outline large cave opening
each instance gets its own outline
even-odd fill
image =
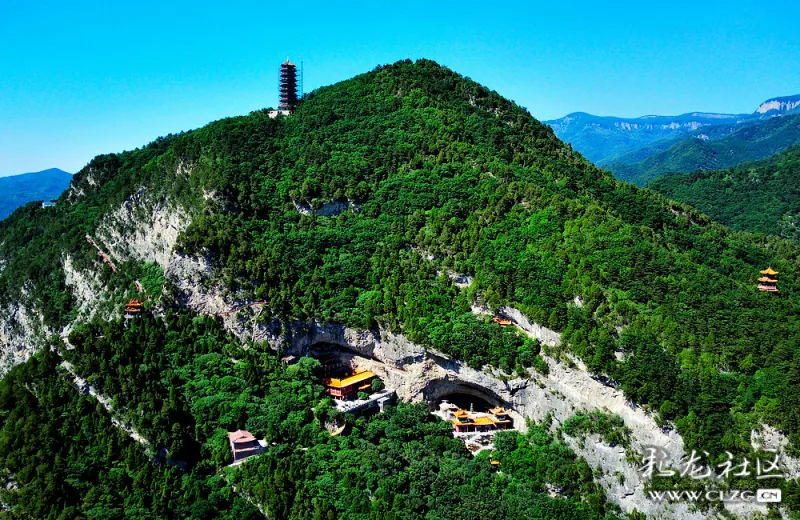
[[[361,353],[348,347],[337,344],[324,342],[319,342],[309,345],[306,349],[305,354],[319,361],[322,366],[322,375],[325,377],[345,377],[350,374],[358,363],[358,359],[367,360],[373,359],[365,356]]]
[[[445,394],[434,404],[437,409],[445,401],[457,407],[458,408],[475,412],[480,412],[484,413],[489,411],[493,406],[488,400],[473,394],[469,394],[460,392],[455,392],[453,393]]]
[[[444,400],[459,408],[469,410],[471,404],[475,411],[485,411],[493,407],[509,405],[502,398],[490,389],[471,382],[448,379],[436,379],[428,382],[422,391],[423,397],[431,410],[438,410]]]
[[[453,430],[453,435],[463,441],[470,452],[475,453],[485,450],[493,450],[495,435],[503,431],[520,428],[522,417],[512,408],[511,404],[491,389],[475,383],[449,377],[429,381],[422,392],[432,414],[447,422]]]

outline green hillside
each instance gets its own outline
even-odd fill
[[[778,235],[788,239],[800,240],[800,233],[797,227],[797,218],[800,211],[800,146],[794,146],[768,159],[757,162],[747,163],[729,169],[710,171],[700,171],[689,174],[668,175],[649,182],[648,187],[661,193],[668,197],[691,205],[708,215],[716,221],[740,230]]]
[[[158,199],[186,208],[193,221],[179,241],[179,253],[209,257],[216,269],[216,282],[232,295],[267,301],[267,317],[282,323],[317,320],[367,329],[382,325],[477,368],[489,364],[512,374],[536,365],[541,346],[470,312],[473,302],[518,307],[529,319],[561,332],[567,350],[582,358],[592,371],[612,376],[630,399],[676,427],[690,449],[750,455],[750,428],[765,422],[785,431],[796,447],[800,441],[800,340],[797,243],[729,230],[688,207],[616,179],[571,150],[523,108],[434,62],[405,60],[310,93],[293,116],[271,119],[266,111],[218,121],[186,134],[169,136],[135,151],[97,157],[80,172],[55,208],[24,207],[0,224],[0,303],[31,301],[50,330],[61,330],[79,313],[61,265],[66,253],[77,267],[95,270],[119,305],[133,295],[132,278],[159,280],[153,266],[132,261],[114,275],[85,241],[105,215],[145,187]],[[333,413],[314,377],[319,368],[310,359],[285,369],[263,344],[242,349],[215,319],[186,311],[180,292],[167,281],[160,301],[147,304],[164,311],[128,326],[98,318],[72,328],[67,349],[61,338],[0,382],[0,468],[8,469],[20,491],[3,497],[25,518],[118,517],[119,511],[151,510],[157,518],[253,517],[257,512],[216,471],[227,459],[225,431],[246,428],[271,442],[268,453],[227,478],[279,518],[609,518],[617,513],[594,484],[590,468],[541,426],[497,441],[504,474],[491,474],[486,459],[474,458],[419,406],[402,404],[388,414],[357,420],[349,433],[333,439],[321,426]],[[109,426],[108,418],[71,391],[72,381],[60,366],[61,357],[106,395],[152,443],[158,465],[143,463]],[[294,202],[318,207],[329,201],[350,201],[356,210],[329,217],[300,214]],[[757,292],[754,279],[767,264],[782,272],[780,295]],[[800,511],[798,485],[784,482],[784,506]],[[473,285],[461,291],[444,271],[473,275]],[[566,488],[564,497],[550,498],[547,484]],[[168,459],[186,462],[186,470],[167,465]]]
[[[700,138],[696,135],[676,142],[666,149],[653,154],[638,162],[630,162],[624,158],[620,161],[605,165],[619,178],[642,186],[653,179],[662,175],[700,170],[712,170],[728,168],[744,162],[764,159],[800,142],[800,115],[789,115],[781,117],[775,117],[759,124],[751,124],[721,138]],[[694,134],[702,133],[701,129]]]

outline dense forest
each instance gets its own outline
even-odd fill
[[[800,241],[797,219],[800,214],[800,146],[795,146],[766,160],[744,164],[723,170],[702,171],[686,174],[664,176],[651,182],[648,187],[670,198],[693,206],[703,212],[716,221],[740,230],[778,235],[784,238]]]
[[[0,301],[31,305],[41,312],[43,328],[59,332],[80,314],[80,303],[69,288],[61,265],[68,254],[76,267],[96,271],[116,309],[134,294],[134,276],[164,290],[162,300],[148,304],[160,317],[124,330],[113,315],[74,327],[68,341],[75,349],[56,347],[61,356],[127,414],[128,421],[172,459],[209,476],[213,466],[224,463],[223,430],[243,426],[281,445],[237,476],[253,497],[264,498],[278,518],[327,517],[448,518],[437,499],[453,490],[435,476],[447,473],[465,494],[481,491],[477,511],[503,500],[503,517],[532,515],[564,506],[563,518],[590,518],[613,514],[594,489],[583,465],[570,462],[570,502],[553,505],[541,491],[542,475],[515,468],[514,457],[545,457],[544,469],[572,457],[535,426],[529,436],[510,436],[503,452],[504,478],[491,475],[411,405],[354,425],[350,436],[331,440],[319,431],[320,414],[330,413],[301,365],[291,373],[275,367],[271,352],[254,346],[246,353],[205,319],[181,312],[182,295],[157,267],[131,260],[123,273],[112,273],[85,241],[109,212],[146,187],[153,198],[185,209],[192,221],[178,243],[178,252],[211,259],[218,282],[231,298],[269,301],[265,318],[281,324],[314,319],[362,328],[384,326],[479,368],[489,364],[511,373],[541,366],[539,345],[470,312],[473,303],[519,308],[529,319],[562,333],[563,349],[580,356],[592,371],[612,377],[631,399],[678,429],[688,446],[723,457],[725,452],[750,453],[750,430],[764,422],[787,432],[794,447],[800,446],[800,332],[796,267],[800,247],[793,242],[731,230],[686,206],[613,178],[564,145],[523,108],[433,62],[405,60],[310,93],[291,117],[269,118],[267,110],[223,120],[185,134],[169,136],[135,151],[97,157],[79,173],[53,209],[27,205],[0,224]],[[13,396],[2,408],[10,414],[33,379],[23,376],[53,354],[42,354],[4,382]],[[5,417],[3,434],[24,444],[3,452],[5,462],[20,450],[37,450],[37,438],[18,437],[20,424]],[[757,292],[758,271],[769,264],[782,273],[780,295]],[[295,202],[317,208],[330,201],[352,202],[352,209],[330,217],[298,213]],[[349,466],[342,453],[349,451],[384,461],[404,451],[395,468],[370,462],[366,470]],[[47,485],[18,462],[6,464],[22,488]],[[474,280],[467,289],[457,287],[447,273],[469,274]],[[786,483],[784,503],[797,505],[798,485]],[[55,376],[52,359],[47,377],[64,393],[69,382]],[[57,424],[56,411],[42,409],[42,424]],[[70,404],[71,420],[83,421],[85,413]],[[66,507],[47,499],[54,519]]]

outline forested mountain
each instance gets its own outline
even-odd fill
[[[69,185],[72,175],[57,168],[42,171],[5,177],[0,177],[0,219],[6,218],[17,208],[31,201],[49,201],[59,197]]]
[[[800,146],[794,146],[766,160],[744,164],[728,169],[669,175],[651,181],[647,186],[670,198],[693,206],[717,221],[740,230],[777,235],[800,242],[798,220],[800,213]]]
[[[800,142],[800,114],[771,118],[761,123],[748,125],[721,137],[714,135],[700,134],[676,141],[663,151],[659,151],[638,162],[630,163],[617,162],[604,165],[619,178],[642,186],[654,178],[667,174],[728,168],[744,162],[764,159]]]
[[[797,142],[797,123],[771,121],[776,117],[800,113],[800,95],[768,99],[751,114],[723,114],[696,112],[673,116],[644,116],[637,118],[602,117],[584,113],[574,113],[559,119],[544,122],[553,128],[557,136],[599,166],[610,169],[618,178],[643,185],[653,178],[668,173],[729,167],[741,162],[765,158]]]
[[[686,136],[701,127],[718,126],[730,128],[750,119],[750,115],[743,114],[739,115],[695,112],[674,116],[645,116],[634,118],[605,117],[580,112],[569,114],[562,118],[544,122],[554,129],[556,135],[593,162],[615,161],[620,155],[642,149],[647,149],[648,145]]]
[[[0,383],[0,469],[7,484],[0,494],[3,505],[22,518],[213,517],[252,518],[260,508],[274,518],[613,518],[623,514],[608,484],[624,485],[635,471],[631,462],[615,474],[578,457],[624,441],[586,443],[569,437],[575,429],[546,418],[523,433],[500,433],[494,450],[503,471],[492,471],[486,451],[474,458],[423,405],[402,403],[383,414],[353,419],[340,437],[327,434],[326,422],[340,419],[318,382],[320,364],[309,358],[286,368],[279,359],[294,337],[322,324],[342,324],[356,331],[398,336],[459,368],[493,373],[510,387],[555,367],[569,375],[589,370],[606,394],[617,392],[652,415],[640,415],[652,435],[669,435],[673,446],[708,451],[714,462],[725,461],[725,452],[753,458],[752,431],[770,427],[794,450],[800,441],[800,403],[798,243],[728,229],[687,206],[618,180],[574,152],[520,106],[434,62],[405,60],[311,92],[291,117],[270,118],[267,110],[218,121],[191,132],[159,139],[139,150],[96,157],[79,173],[54,209],[28,204],[0,224],[0,336],[6,368],[17,363]],[[478,307],[511,309],[561,340],[547,347],[474,311]],[[268,442],[267,452],[231,469],[226,432],[244,427]],[[781,272],[780,294],[757,291],[758,271],[769,265]],[[797,481],[780,481],[785,509],[800,511]],[[124,322],[120,311],[131,297],[145,298],[145,316]],[[240,319],[222,312],[257,301],[263,310]],[[106,406],[75,389],[77,376],[110,401]],[[722,485],[756,489],[761,481],[739,477]],[[671,517],[702,518],[706,513],[669,508]],[[554,391],[548,401],[563,411],[567,397]],[[596,436],[607,432],[583,418],[580,422]],[[122,435],[114,423],[136,431],[138,437]]]

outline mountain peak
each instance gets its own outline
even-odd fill
[[[771,115],[781,115],[800,111],[800,94],[796,95],[772,98],[765,101],[758,107],[755,113],[762,115],[768,114]]]

